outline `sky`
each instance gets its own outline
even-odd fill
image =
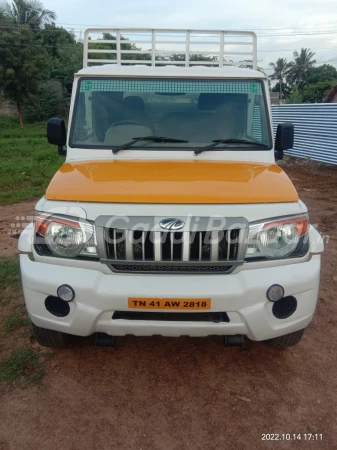
[[[248,30],[255,31],[258,36],[258,65],[266,70],[268,74],[273,73],[268,64],[280,57],[286,57],[290,62],[294,50],[299,50],[303,47],[310,48],[316,53],[315,58],[318,64],[328,63],[337,67],[337,0],[285,0],[281,1],[271,0],[206,0],[202,2],[194,0],[126,0],[122,1],[102,0],[43,0],[44,7],[54,11],[57,15],[56,24],[69,29],[73,29],[77,36],[83,36],[84,29],[91,26],[114,27],[178,28],[189,29],[209,29]]]

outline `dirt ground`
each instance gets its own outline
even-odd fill
[[[1,206],[0,204],[0,257],[10,257],[19,253],[17,248],[19,233],[24,229],[27,224],[33,220],[34,208],[38,199],[11,205]]]
[[[107,449],[129,450],[234,449],[337,449],[337,353],[336,348],[337,324],[337,167],[326,167],[300,161],[281,163],[309,208],[311,220],[325,236],[330,235],[324,255],[320,294],[317,312],[302,341],[297,347],[283,351],[270,350],[259,344],[253,344],[245,349],[225,349],[218,338],[145,338],[127,337],[118,339],[116,349],[95,348],[89,339],[82,341],[72,348],[57,352],[48,364],[48,373],[41,387],[18,388],[2,386],[0,390],[0,450],[45,449]],[[0,248],[8,255],[14,253],[17,240],[4,233],[18,217],[31,215],[35,201],[0,208]],[[262,433],[301,434],[301,441],[262,441]],[[309,433],[323,434],[323,440],[308,442],[304,436]]]

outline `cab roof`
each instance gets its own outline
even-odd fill
[[[106,77],[113,76],[128,77],[152,77],[201,78],[231,78],[254,79],[267,79],[267,76],[262,72],[248,68],[242,68],[234,66],[211,67],[207,66],[198,66],[196,65],[188,67],[171,65],[169,66],[150,66],[137,64],[133,65],[109,64],[86,67],[78,71],[75,75],[77,77]]]

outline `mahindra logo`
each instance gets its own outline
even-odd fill
[[[165,229],[166,230],[171,230],[175,231],[180,229],[184,227],[185,223],[182,220],[174,218],[167,218],[162,220],[161,220],[159,224],[161,228]]]

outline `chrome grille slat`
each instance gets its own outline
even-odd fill
[[[218,259],[218,246],[219,236],[219,232],[215,231],[212,231],[211,233],[211,237],[210,248],[211,254],[210,252],[211,261],[217,261]]]
[[[128,230],[124,230],[124,236],[125,248],[126,260],[133,260],[133,231]]]
[[[114,255],[117,260],[117,250],[116,235],[116,230],[114,227],[113,232],[113,241]]]
[[[226,234],[227,234],[227,260],[230,260],[230,250],[231,236],[231,232],[229,229]]]
[[[145,261],[145,248],[146,236],[146,232],[143,232],[142,235],[142,260]]]
[[[190,258],[190,233],[188,232],[184,232],[183,235],[183,243],[182,258],[183,262],[188,262]]]
[[[199,234],[199,261],[203,260],[202,259],[202,253],[203,241],[203,237],[202,232],[197,233]]]
[[[160,232],[153,232],[154,251],[154,253],[155,261],[160,262],[162,258],[162,248],[161,243],[162,233]]]
[[[169,233],[170,239],[170,257],[171,261],[173,261],[174,253],[174,246],[173,248],[174,242],[174,233]]]

